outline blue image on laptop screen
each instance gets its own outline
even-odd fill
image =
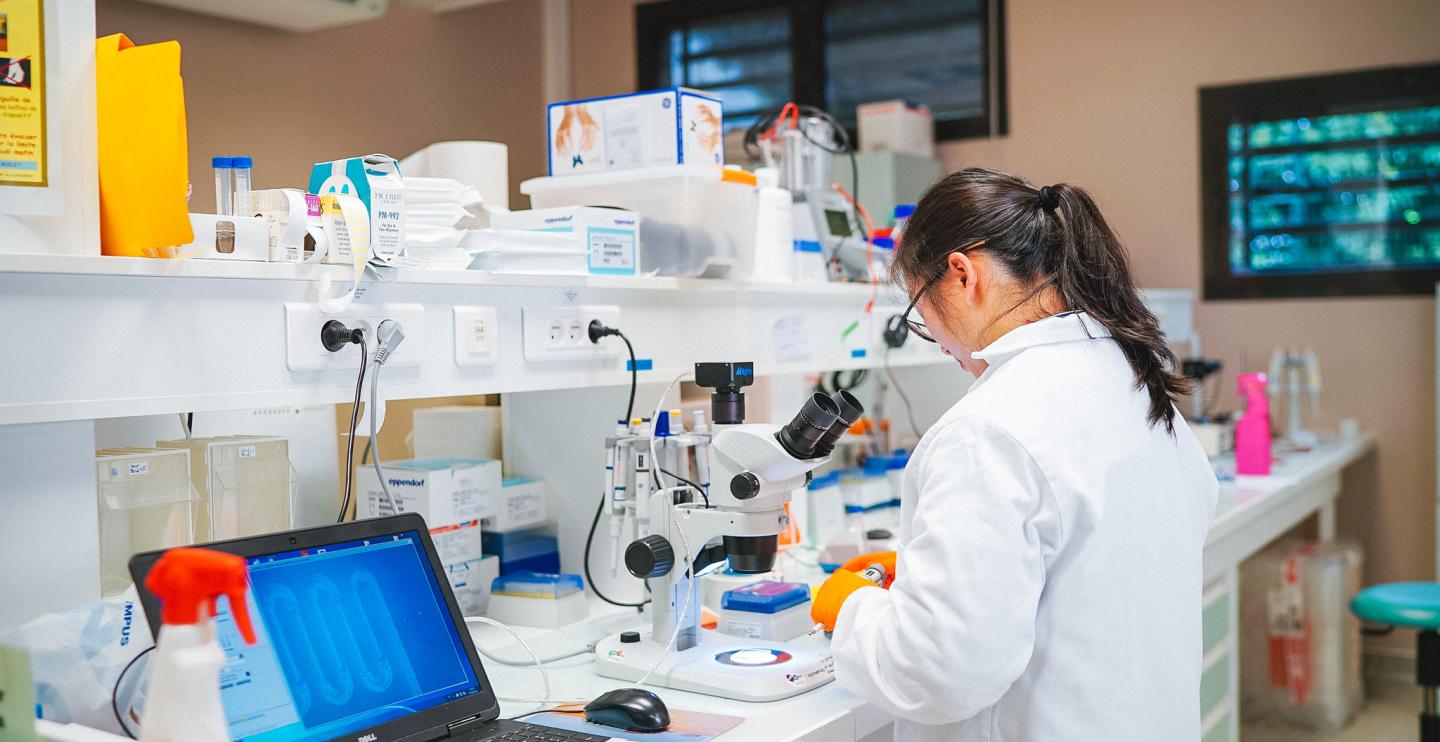
[[[247,599],[258,642],[247,646],[237,630],[227,602],[222,599],[215,623],[227,660],[221,675],[221,694],[232,740],[250,742],[289,742],[327,740],[480,692],[479,684],[418,533],[413,531],[246,559],[251,589]]]

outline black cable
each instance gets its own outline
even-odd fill
[[[669,471],[658,467],[660,472],[673,479],[690,487],[698,492],[703,499],[707,509],[711,507],[706,490],[692,481],[679,476]]]
[[[908,421],[914,435],[921,436],[920,427],[916,424],[910,400],[895,378],[890,365],[890,354],[892,349],[888,347],[884,351],[882,361],[886,376],[904,404]]]
[[[362,334],[359,338],[360,353],[360,366],[357,380],[347,443],[345,481],[342,505],[336,523],[343,523],[350,506],[352,494],[354,464],[353,460],[354,444],[358,421],[358,417],[361,401],[363,383],[368,364],[368,346]]]
[[[555,713],[573,715],[581,713],[580,711],[564,711],[553,708],[546,708],[520,714],[506,719],[511,721],[518,720],[537,715],[548,713]]]
[[[631,342],[625,334],[617,330],[615,334],[625,343],[630,360],[631,381],[629,397],[625,419],[625,423],[628,425],[633,416],[638,380],[638,367],[636,361],[636,356]]]
[[[126,736],[132,739],[136,739],[135,735],[129,729],[118,709],[118,690],[125,676],[141,657],[156,649],[156,645],[152,645],[139,653],[128,662],[121,671],[112,688],[111,703],[112,711],[117,722]]]
[[[582,561],[586,581],[594,593],[604,602],[621,607],[632,607],[638,609],[650,601],[646,600],[636,603],[617,601],[605,595],[593,578],[591,568],[591,553],[594,538],[602,512],[611,493],[603,492],[588,531]],[[638,368],[632,343],[624,333],[610,328],[597,329],[596,322],[592,322],[590,330],[592,342],[596,342],[606,334],[615,334],[625,343],[630,359],[631,384],[626,414],[623,423],[628,426],[633,417],[638,379]]]
[[[630,602],[624,602],[615,600],[607,596],[601,591],[593,578],[591,570],[590,559],[594,536],[607,499],[606,495],[602,494],[602,498],[597,506],[587,537],[582,561],[586,580],[593,591],[602,601],[620,607],[641,608],[650,601]]]

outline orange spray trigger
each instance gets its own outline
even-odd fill
[[[244,558],[235,555],[204,549],[186,547],[168,550],[156,563],[145,580],[145,587],[160,599],[162,606],[162,620],[164,625],[193,625],[215,614],[217,598],[222,594],[228,597],[236,625],[247,644],[255,644],[256,638],[245,598],[247,584]],[[203,606],[209,616],[200,614]]]

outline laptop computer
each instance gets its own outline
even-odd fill
[[[414,513],[212,543],[203,547],[245,557],[250,585],[247,599],[258,642],[247,646],[240,637],[225,598],[214,620],[219,640],[228,657],[220,678],[222,702],[233,742],[380,742],[428,740],[558,742],[601,741],[608,738],[499,719],[499,704],[484,671],[423,519]],[[136,554],[128,563],[153,633],[161,631],[159,600],[142,586],[163,551]]]

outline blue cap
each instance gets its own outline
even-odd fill
[[[897,204],[893,210],[893,217],[896,219],[908,218],[913,214],[916,209],[916,205],[912,204]]]
[[[871,241],[876,247],[882,249],[893,250],[895,246],[895,240],[891,237],[880,236],[878,237],[873,237]]]
[[[230,168],[234,166],[233,158],[229,157],[212,157],[212,168]]]
[[[838,471],[832,471],[832,472],[813,478],[808,487],[809,491],[814,491],[828,487],[839,485],[840,475]]]
[[[236,168],[249,168],[253,167],[253,159],[248,156],[240,156],[232,158],[232,166]]]
[[[658,438],[663,437],[667,437],[671,436],[669,415],[668,411],[661,411],[655,421],[654,430],[654,436]]]

